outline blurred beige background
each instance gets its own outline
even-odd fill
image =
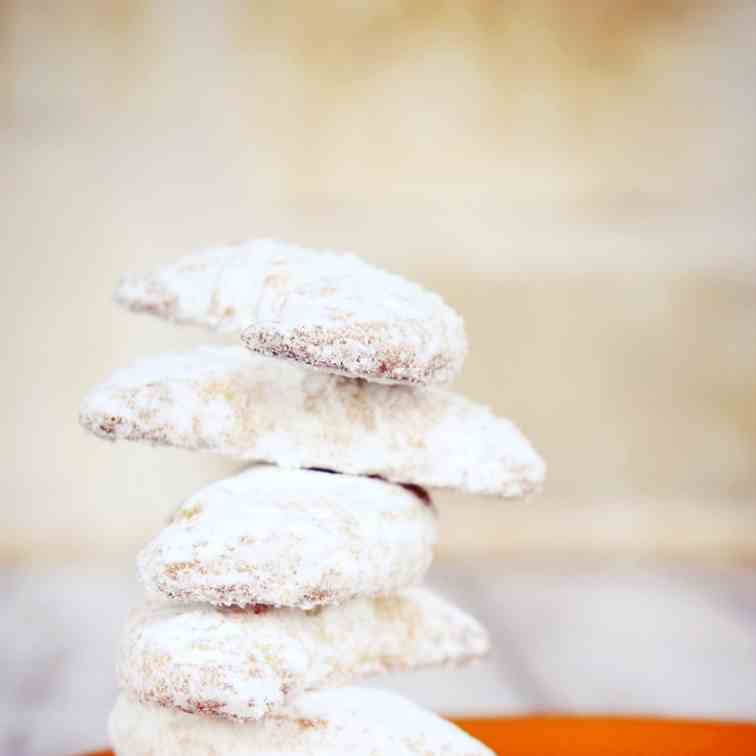
[[[227,463],[171,451],[104,445],[80,430],[75,419],[80,396],[113,368],[145,353],[201,343],[208,335],[125,314],[110,305],[113,284],[123,270],[143,269],[204,244],[265,235],[348,250],[440,290],[467,318],[472,350],[459,388],[517,420],[546,456],[551,471],[543,496],[517,504],[442,496],[446,554],[626,556],[753,561],[756,557],[756,139],[756,4],[737,0],[627,0],[562,3],[388,1],[202,3],[161,0],[47,3],[2,0],[0,4],[0,186],[4,209],[0,240],[5,270],[0,308],[6,325],[6,363],[0,381],[8,430],[0,443],[6,466],[0,499],[0,560],[10,564],[77,560],[126,562],[183,495],[231,468]]]

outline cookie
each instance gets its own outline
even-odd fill
[[[244,610],[236,608],[221,609],[205,605],[181,607],[152,604],[132,614],[121,643],[118,670],[120,687],[143,703],[150,702],[194,714],[204,714],[238,721],[260,719],[306,691],[347,684],[361,678],[385,672],[469,660],[487,653],[488,635],[474,619],[424,588],[411,588],[385,598],[355,599],[339,606],[303,611],[294,609]]]
[[[311,250],[273,240],[255,240],[193,254],[144,276],[128,276],[118,285],[115,300],[133,311],[146,312],[177,322],[204,326],[224,332],[242,333],[245,346],[258,353],[290,360],[329,372],[381,382],[424,385],[449,383],[461,369],[467,348],[463,319],[436,294],[398,276],[380,270],[353,255]]]
[[[307,470],[291,470],[259,465],[229,479],[213,483],[192,496],[178,508],[169,525],[141,551],[138,561],[140,576],[148,590],[182,602],[207,602],[217,605],[267,605],[308,609],[321,605],[341,603],[357,596],[385,595],[420,582],[430,564],[437,535],[436,516],[427,494],[375,479]]]
[[[79,412],[82,425],[99,436],[111,440],[126,439],[196,450],[206,450],[240,460],[272,462],[284,467],[319,467],[354,474],[376,474],[393,481],[510,497],[522,496],[540,487],[545,473],[544,463],[513,423],[495,416],[489,409],[447,389],[381,385],[309,370],[289,362],[268,359],[231,346],[198,348],[183,354],[167,354],[145,359],[115,373],[86,397]]]
[[[377,690],[349,687],[304,694],[275,714],[256,722],[235,723],[202,716],[194,716],[151,704],[141,704],[125,694],[119,696],[109,721],[111,743],[117,756],[207,756],[212,753],[227,756],[328,756],[339,754],[347,756],[493,756],[493,752],[452,724],[396,694]]]

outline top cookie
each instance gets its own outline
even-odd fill
[[[351,255],[312,250],[272,240],[256,240],[193,254],[144,276],[129,276],[122,280],[115,294],[116,301],[135,312],[148,312],[176,322],[200,325],[224,332],[241,332],[246,347],[261,354],[292,360],[325,371],[378,382],[422,385],[450,383],[461,368],[467,350],[463,319],[437,295],[398,276],[387,273]]]

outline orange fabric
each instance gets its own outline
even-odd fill
[[[459,720],[457,724],[488,745],[500,756],[655,756],[756,756],[756,725],[650,719],[555,717],[525,717],[518,718]]]
[[[523,717],[517,718],[454,720],[457,724],[488,745],[500,756],[657,756],[756,756],[756,725],[727,723],[647,719],[556,717]],[[113,756],[111,751],[102,751],[89,756]]]

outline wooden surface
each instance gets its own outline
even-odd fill
[[[473,719],[456,720],[457,724],[488,745],[500,756],[646,756],[652,753],[667,756],[741,756],[756,755],[756,725],[730,723],[643,719],[540,717],[521,717],[523,718]],[[89,756],[113,756],[111,751],[102,751]]]

